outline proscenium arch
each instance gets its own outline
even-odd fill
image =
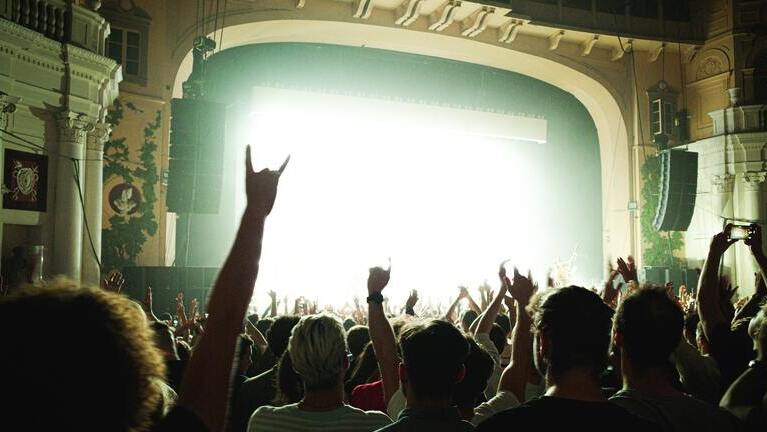
[[[532,77],[557,87],[575,96],[587,109],[596,126],[600,148],[602,206],[604,234],[602,241],[605,258],[620,256],[631,253],[636,256],[638,251],[633,217],[627,209],[628,202],[634,201],[635,182],[627,123],[629,115],[624,115],[626,104],[608,81],[596,71],[564,56],[558,56],[554,59],[506,47],[453,36],[374,25],[334,21],[265,19],[226,27],[224,49],[251,44],[289,42],[331,44],[368,47],[443,58],[502,69]],[[181,85],[191,72],[192,58],[190,50],[177,69],[174,86],[174,97],[181,97]],[[578,167],[573,167],[573,172],[576,176]]]

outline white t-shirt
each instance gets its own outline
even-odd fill
[[[478,345],[486,351],[491,357],[494,363],[494,367],[491,375],[488,380],[487,386],[484,392],[486,399],[490,399],[496,395],[503,370],[501,363],[501,357],[495,345],[490,338],[489,334],[485,333],[478,333],[474,338]]]
[[[298,432],[323,431],[354,432],[371,432],[393,423],[386,414],[377,411],[364,411],[351,406],[345,405],[334,410],[321,412],[305,411],[298,408],[298,404],[292,404],[281,407],[264,406],[257,409],[251,417],[248,426],[248,432]]]
[[[483,421],[495,414],[499,412],[519,406],[521,404],[513,393],[506,391],[500,391],[494,397],[474,408],[474,416],[469,422],[476,426]],[[406,398],[401,388],[394,393],[387,406],[387,412],[391,418],[398,418],[400,412],[406,408],[407,403]]]

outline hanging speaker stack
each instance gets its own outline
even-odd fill
[[[226,108],[221,104],[195,99],[173,99],[171,106],[171,123],[169,157],[168,187],[166,203],[169,211],[177,213],[204,213],[213,214],[218,213],[222,186],[222,180]]]
[[[659,231],[686,231],[690,224],[694,211],[697,191],[698,161],[698,153],[680,150],[666,150],[661,153],[661,171],[659,200],[654,222],[655,229]]]

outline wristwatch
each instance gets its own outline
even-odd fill
[[[749,368],[753,369],[760,368],[764,369],[766,365],[764,361],[760,360],[751,360],[748,365]]]
[[[384,300],[384,298],[380,292],[375,292],[377,293],[370,294],[366,299],[368,303],[371,303],[382,304]]]

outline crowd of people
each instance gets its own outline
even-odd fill
[[[736,302],[720,268],[723,253],[736,241],[729,238],[729,226],[713,237],[696,292],[671,285],[641,285],[632,259],[618,260],[601,290],[547,283],[540,287],[527,275],[500,267],[495,291],[484,287],[478,304],[467,289],[460,288],[448,310],[419,306],[417,291],[411,291],[401,310],[392,310],[384,297],[393,269],[373,267],[352,308],[318,311],[317,302],[298,301],[290,314],[285,300],[280,314],[276,292],[270,292],[271,306],[261,317],[247,313],[255,289],[265,222],[275,202],[280,177],[284,169],[253,171],[249,148],[246,155],[246,208],[233,245],[212,290],[204,312],[196,299],[188,303],[179,295],[175,314],[154,314],[151,288],[140,302],[122,295],[123,276],[116,272],[107,276],[102,287],[84,287],[62,278],[21,289],[0,298],[0,408],[0,431],[240,431],[499,431],[504,430],[767,431],[767,305],[767,264],[760,227],[753,224],[746,242],[758,267],[753,295]]]

